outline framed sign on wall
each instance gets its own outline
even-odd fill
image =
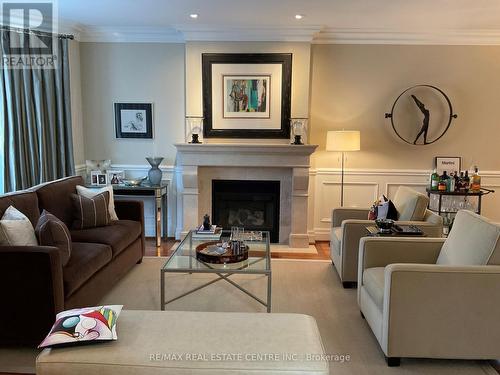
[[[461,157],[450,157],[438,156],[436,157],[435,158],[435,166],[436,170],[439,175],[442,175],[445,170],[449,173],[456,172],[454,171],[460,172],[461,170]]]
[[[289,138],[290,132],[291,84],[292,60],[292,54],[271,53],[267,54],[202,54],[202,70],[204,129],[204,137],[237,138]]]

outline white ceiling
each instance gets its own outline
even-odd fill
[[[301,40],[314,39],[318,42],[347,42],[351,40],[379,42],[392,42],[403,41],[421,43],[426,41],[474,44],[497,44],[500,40],[500,0],[244,0],[59,0],[59,17],[63,23],[75,26],[81,32],[83,41],[104,38],[145,40],[149,39],[208,40],[264,40],[268,39]],[[195,21],[189,17],[190,12],[200,14]],[[303,20],[296,20],[294,14],[304,14]]]

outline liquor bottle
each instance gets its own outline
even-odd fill
[[[450,173],[450,177],[448,181],[449,181],[447,188],[449,189],[446,189],[450,192],[454,192],[456,187],[455,184],[455,179],[456,173],[457,172],[453,173],[454,172]]]
[[[481,186],[481,177],[478,172],[478,168],[476,165],[474,168],[474,172],[471,178],[471,184],[470,188],[472,192],[480,192]]]
[[[455,186],[454,191],[456,192],[460,190],[460,179],[457,171],[455,171],[454,178],[454,188]]]
[[[438,190],[441,191],[447,191],[447,188],[449,176],[448,176],[446,171],[444,171],[442,177],[441,175],[440,180],[438,186]]]
[[[463,186],[463,190],[466,192],[468,192],[470,188],[470,179],[468,173],[468,169],[467,171],[466,169],[465,174],[463,181],[464,181]]]
[[[433,190],[438,190],[438,186],[440,179],[440,178],[435,168],[431,176],[431,182],[430,189]]]
[[[458,188],[460,192],[465,192],[465,190],[464,183],[465,185],[464,177],[464,173],[462,170],[460,173]]]

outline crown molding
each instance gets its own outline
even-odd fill
[[[202,25],[178,25],[174,27],[183,34],[186,41],[272,41],[295,42],[311,42],[316,34],[321,30],[321,26],[312,25],[306,26],[264,26],[260,27],[256,26],[234,27],[217,27]]]
[[[80,42],[121,42],[144,43],[152,42],[153,43],[183,43],[184,41],[183,35],[177,30],[173,28],[157,27],[107,27],[85,26],[83,31],[80,34]]]
[[[313,42],[315,44],[386,44],[409,45],[500,45],[500,29],[496,30],[439,30],[417,31],[407,31],[391,29],[345,28],[325,28],[315,35]]]

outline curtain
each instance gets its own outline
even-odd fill
[[[70,94],[68,47],[68,40],[55,37],[53,42],[58,44],[58,55],[55,64],[57,68],[26,67],[15,69],[2,67],[0,80],[2,117],[0,125],[3,141],[3,183],[5,192],[24,189],[40,183],[74,174]],[[19,41],[14,41],[13,38],[24,38],[23,33],[12,32],[2,32],[2,57],[6,56],[9,45],[19,45]]]

